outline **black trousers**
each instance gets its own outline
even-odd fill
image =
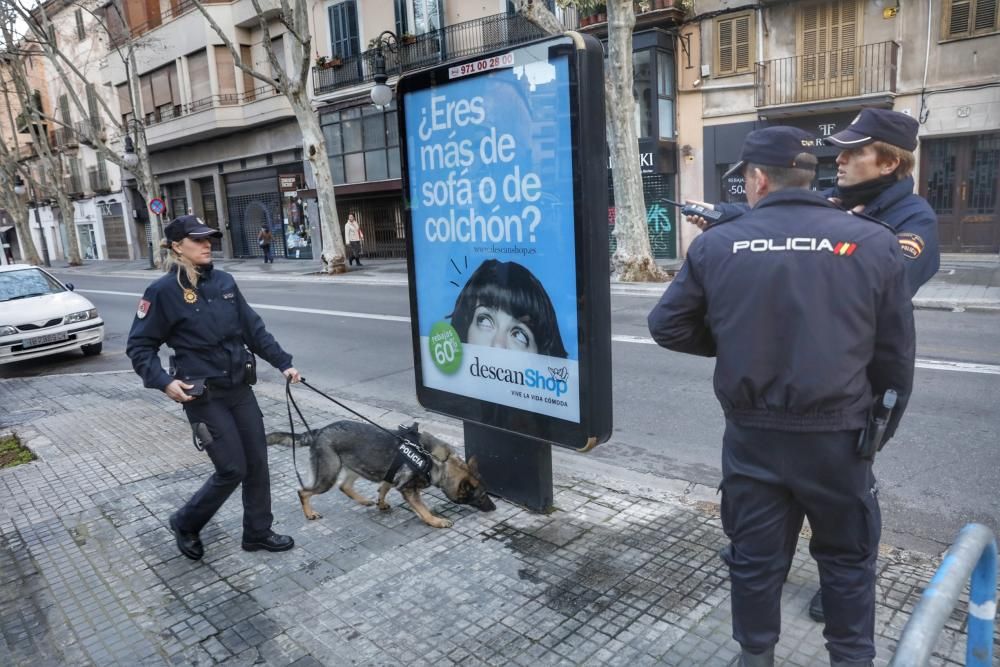
[[[781,591],[794,551],[804,512],[813,532],[809,551],[818,564],[826,624],[824,635],[830,656],[843,661],[865,661],[874,659],[875,567],[882,522],[871,463],[854,454],[858,431],[801,433],[746,428],[727,420],[723,443],[722,524],[732,544],[723,554],[731,573],[733,636],[748,652],[759,653],[776,644],[779,638]]]
[[[209,396],[184,404],[184,410],[192,427],[200,422],[207,426],[214,441],[204,447],[216,470],[199,490],[177,513],[178,528],[188,532],[199,532],[217,512],[237,487],[242,483],[243,517],[243,539],[252,539],[267,536],[273,522],[266,440],[261,411],[251,388],[245,385],[226,389],[209,389]]]
[[[349,266],[356,262],[360,267],[361,263],[360,261],[361,255],[361,245],[360,241],[351,241],[349,244]]]

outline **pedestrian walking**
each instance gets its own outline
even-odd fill
[[[273,237],[272,233],[266,224],[263,224],[258,234],[258,243],[264,254],[264,263],[273,263],[272,249]]]
[[[170,399],[182,405],[195,436],[216,468],[214,473],[184,506],[168,518],[180,552],[194,561],[201,558],[205,550],[198,534],[242,482],[243,516],[242,549],[247,550],[287,551],[294,546],[293,538],[272,531],[270,484],[265,435],[261,413],[251,387],[256,381],[255,356],[260,355],[294,383],[301,379],[289,356],[267,331],[259,315],[248,305],[232,276],[212,266],[210,238],[221,236],[220,232],[204,225],[194,216],[180,216],[165,227],[163,246],[167,250],[164,275],[145,289],[130,331],[126,351],[145,386],[163,391]],[[174,350],[170,374],[163,369],[157,352],[164,343]]]
[[[734,637],[743,649],[735,664],[750,667],[772,666],[780,629],[781,588],[791,560],[802,514],[808,517],[813,533],[809,548],[819,567],[826,618],[824,634],[832,665],[841,667],[870,665],[874,658],[875,563],[882,524],[872,463],[856,451],[874,400],[892,389],[900,396],[881,442],[893,436],[912,388],[914,360],[913,316],[902,251],[892,232],[880,222],[845,212],[809,187],[815,171],[814,138],[793,127],[770,127],[749,134],[735,169],[743,172],[751,210],[734,223],[716,223],[693,241],[682,269],[649,316],[649,330],[658,344],[676,351],[717,357],[714,385],[726,419],[722,453],[722,524],[731,544],[722,554],[730,570]]]
[[[361,256],[361,246],[364,236],[360,226],[352,212],[348,216],[348,220],[345,226],[345,238],[349,246],[349,265],[353,265],[356,262],[359,267],[362,266],[360,258]]]

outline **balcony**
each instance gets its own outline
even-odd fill
[[[777,59],[757,63],[755,73],[755,101],[757,108],[823,102],[849,98],[888,95],[896,91],[898,45],[894,42],[883,42],[851,48]]]
[[[147,115],[144,123],[147,142],[158,150],[237,131],[256,125],[264,124],[292,116],[291,107],[284,95],[279,94],[271,86],[262,86],[242,93],[231,93],[214,95],[179,105],[162,107]]]
[[[97,194],[108,194],[111,190],[106,168],[102,167],[87,167],[87,179],[89,182],[90,190]]]
[[[52,131],[52,148],[67,148],[72,149],[78,147],[78,139],[72,127],[58,127]]]
[[[386,73],[391,76],[453,60],[468,57],[543,37],[547,34],[521,15],[503,13],[456,24],[420,35],[407,42],[401,40],[398,53],[383,50],[386,64]],[[372,49],[344,59],[338,66],[313,67],[314,95],[323,95],[339,89],[373,81],[375,70],[374,64],[376,51]]]
[[[76,135],[79,142],[92,147],[96,147],[96,141],[99,137],[102,141],[106,137],[104,127],[99,123],[96,124],[92,121],[89,120],[85,121],[80,121],[74,124],[73,130]]]

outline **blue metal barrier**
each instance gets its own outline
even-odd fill
[[[969,524],[962,529],[955,543],[951,546],[904,629],[890,667],[922,667],[927,664],[939,635],[958,600],[968,578],[970,582],[966,667],[992,667],[994,625],[997,609],[997,544],[992,532],[982,524]]]

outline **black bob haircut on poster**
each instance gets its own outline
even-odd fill
[[[534,336],[539,354],[566,359],[568,355],[562,341],[554,308],[549,297],[538,279],[525,267],[515,262],[501,262],[495,259],[484,261],[474,272],[458,296],[451,317],[451,322],[463,343],[467,343],[468,332],[478,306],[505,311],[528,327]]]

